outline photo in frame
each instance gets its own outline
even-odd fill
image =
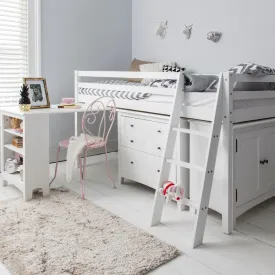
[[[25,85],[28,85],[29,89],[29,96],[31,103],[31,107],[32,109],[45,108],[50,108],[50,102],[47,88],[46,79],[44,78],[24,78],[23,80]]]

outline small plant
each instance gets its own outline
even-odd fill
[[[21,88],[21,89],[20,93],[21,97],[19,101],[19,105],[20,104],[24,105],[31,104],[31,102],[29,98],[29,89],[28,85],[23,84]]]

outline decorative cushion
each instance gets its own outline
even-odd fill
[[[268,75],[275,75],[275,69],[270,68],[265,66],[254,64],[256,63],[242,63],[236,66],[235,66],[228,71],[241,74],[248,74],[253,75],[258,77],[262,77]]]
[[[152,64],[152,62],[144,61],[139,60],[135,58],[131,63],[131,67],[130,67],[129,71],[134,72],[140,72],[140,65],[147,64]],[[128,81],[133,82],[140,82],[143,80],[141,79],[127,79]]]
[[[252,75],[257,77],[261,77],[269,75],[275,75],[275,69],[253,63],[242,63],[236,66],[235,66],[228,71],[241,74],[247,74]],[[246,82],[248,83],[237,83],[234,88],[235,91],[253,91],[270,90],[274,90],[274,85],[273,83],[261,82],[256,82],[252,83]]]
[[[179,66],[174,66],[164,65],[162,71],[165,72],[174,72],[176,73],[185,71],[185,68],[177,67]]]
[[[176,63],[174,62],[157,62],[159,63],[146,64],[140,65],[140,71],[143,72],[162,72],[163,70],[163,66],[168,65],[166,66],[171,66],[175,67],[176,65]],[[144,85],[149,85],[152,81],[152,79],[143,79],[141,83]]]

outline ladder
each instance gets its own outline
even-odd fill
[[[162,167],[160,175],[158,188],[156,189],[153,212],[151,223],[151,227],[160,223],[164,205],[165,203],[165,196],[159,191],[167,181],[170,173],[171,165],[172,164],[188,169],[194,169],[203,174],[203,179],[200,197],[198,203],[185,198],[180,200],[180,203],[195,208],[195,219],[192,242],[192,247],[194,248],[202,244],[205,228],[212,185],[220,135],[221,127],[223,119],[223,99],[222,84],[223,74],[221,73],[217,92],[213,119],[210,133],[199,131],[195,131],[188,129],[178,127],[182,110],[182,106],[184,102],[184,91],[181,90],[184,85],[184,74],[179,74],[177,83],[176,94],[173,101],[172,112],[170,118],[168,136],[162,162]],[[206,162],[204,168],[197,165],[181,161],[177,161],[173,159],[173,155],[176,142],[177,133],[183,133],[185,134],[202,136],[208,139],[208,146]]]

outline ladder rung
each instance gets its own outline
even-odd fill
[[[188,206],[195,209],[196,210],[198,210],[198,204],[191,200],[186,198],[184,198],[180,200],[180,204]]]
[[[206,171],[205,170],[204,168],[195,164],[188,163],[183,161],[177,161],[173,159],[167,159],[166,162],[168,163],[177,165],[184,168],[191,169],[196,169],[202,172]]]
[[[191,134],[204,137],[209,138],[210,136],[210,134],[206,132],[193,130],[182,128],[174,128],[171,130],[182,133]]]

